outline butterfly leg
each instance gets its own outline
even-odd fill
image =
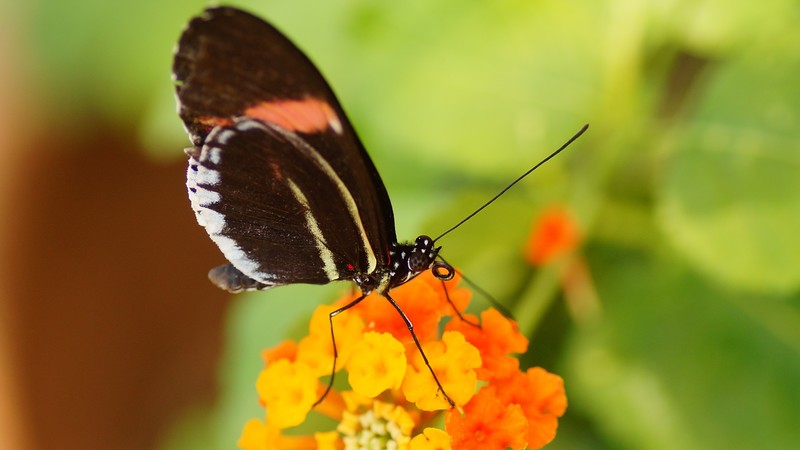
[[[480,329],[481,325],[465,318],[463,316],[451,299],[445,282],[444,280],[440,280],[445,294],[445,298],[452,308],[458,318],[464,322],[475,327]]]
[[[387,293],[383,293],[383,295],[397,311],[400,315],[405,323],[426,365],[434,379],[437,385],[438,389],[444,396],[452,409],[456,406],[454,402],[445,391],[429,362],[413,329],[413,325],[401,308]]]
[[[353,307],[362,301],[368,294],[364,294],[346,305],[336,310],[332,311],[329,315],[329,320],[332,343],[333,353],[334,358],[328,384],[324,392],[321,396],[311,407],[315,407],[323,401],[332,388],[336,370],[336,364],[338,356],[338,352],[335,340],[335,335],[333,325],[333,318],[340,313]]]
[[[459,319],[477,328],[481,328],[479,324],[471,321],[464,318],[461,313],[451,299],[445,282],[453,279],[456,271],[453,267],[442,258],[440,257],[441,261],[434,262],[431,267],[431,272],[435,278],[441,281],[447,302],[448,302]]]

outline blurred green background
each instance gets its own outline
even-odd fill
[[[303,48],[330,81],[380,171],[392,198],[400,238],[443,232],[589,122],[592,128],[571,149],[538,171],[479,216],[443,240],[443,255],[518,314],[532,343],[523,363],[541,365],[565,378],[569,407],[551,448],[690,449],[800,449],[800,135],[800,5],[796,0],[500,1],[411,0],[397,1],[229,1],[269,20]],[[85,152],[84,142],[111,142],[101,152],[121,152],[115,143],[126,142],[143,165],[179,168],[188,140],[177,117],[170,78],[171,52],[185,23],[207,5],[206,1],[40,1],[3,3],[0,12],[0,93],[3,154],[15,162],[30,159],[28,143],[50,137],[51,145],[38,145],[37,158]],[[259,415],[254,384],[261,365],[260,350],[298,333],[316,303],[333,300],[347,285],[319,287],[292,286],[224,301],[224,295],[202,301],[217,302],[220,352],[210,355],[208,394],[184,395],[168,417],[114,437],[95,422],[96,429],[71,426],[70,405],[38,403],[24,388],[16,403],[8,396],[4,410],[33,412],[18,415],[16,431],[31,448],[80,448],[74,443],[49,444],[47,424],[65,420],[75,436],[95,434],[110,448],[212,449],[232,448],[246,419]],[[562,302],[557,269],[534,270],[522,260],[522,250],[534,218],[549,205],[566,205],[577,218],[585,240],[577,258],[586,259],[601,310],[592,320],[578,320]],[[214,290],[204,282],[205,268],[220,262],[212,243],[193,224],[187,200],[179,223],[165,219],[146,227],[137,223],[154,215],[144,206],[127,221],[127,229],[100,243],[86,234],[75,254],[130,239],[147,243],[126,253],[109,251],[108,267],[153,248],[132,270],[146,275],[161,253],[181,267],[189,264],[166,235],[193,233],[189,245],[205,252],[193,281],[166,273],[179,318],[200,307],[191,289]],[[80,170],[54,190],[82,192],[73,203],[102,210],[127,201],[100,188],[82,191]],[[3,181],[5,221],[17,220],[19,204],[47,209],[56,205],[31,200],[10,181]],[[166,188],[127,190],[146,205],[168,195],[184,196],[181,169],[171,171]],[[129,370],[160,370],[188,347],[158,342],[171,353]],[[10,340],[3,367],[25,383],[26,370],[14,372],[15,355],[25,350],[25,339]],[[132,381],[128,401],[115,407],[135,411],[150,386]],[[45,239],[35,259],[45,261],[68,243]],[[12,330],[30,325],[9,312],[1,324]],[[93,168],[119,174],[136,169],[110,162]],[[193,375],[174,367],[171,382],[180,387]],[[188,323],[175,324],[175,335],[203,335]],[[81,370],[115,363],[88,357]],[[82,278],[81,266],[66,263],[59,269]],[[6,288],[2,301],[13,306],[22,299]],[[4,247],[5,269],[20,255]],[[116,285],[120,292],[138,285],[125,278]],[[91,302],[91,291],[65,293]],[[44,310],[59,299],[35,298]],[[129,314],[141,314],[132,298]],[[169,404],[171,388],[158,398]],[[52,169],[27,182],[49,178]],[[81,218],[66,213],[65,224]],[[5,226],[5,241],[16,239]],[[82,351],[76,346],[65,364]],[[488,306],[476,296],[476,308]]]

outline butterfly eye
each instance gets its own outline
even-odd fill
[[[415,248],[420,250],[424,253],[429,250],[433,247],[433,241],[430,237],[425,235],[421,235],[416,238],[415,243]]]
[[[411,273],[417,273],[425,270],[430,266],[430,261],[428,257],[423,253],[419,251],[413,251],[409,256],[407,265]]]
[[[435,278],[444,281],[448,281],[454,278],[455,272],[454,268],[448,264],[440,261],[436,261],[431,268],[431,270]]]

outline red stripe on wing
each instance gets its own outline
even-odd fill
[[[320,132],[330,128],[337,133],[341,133],[342,125],[333,108],[325,101],[310,96],[300,100],[265,101],[245,109],[245,116],[277,125],[289,131],[296,132],[311,133]]]

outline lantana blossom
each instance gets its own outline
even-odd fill
[[[543,266],[575,250],[580,243],[581,238],[577,221],[565,207],[554,205],[544,210],[534,222],[525,251],[525,259],[534,266]]]
[[[371,295],[355,306],[337,315],[333,321],[338,356],[335,366],[337,383],[317,406],[313,405],[325,392],[334,363],[329,314],[354,299],[350,294],[331,305],[320,305],[312,315],[308,335],[296,342],[288,340],[262,353],[266,363],[256,383],[256,392],[266,415],[246,422],[237,445],[244,450],[321,449],[343,449],[380,448],[408,450],[539,448],[554,438],[558,420],[566,408],[566,399],[561,378],[538,367],[520,372],[518,360],[512,355],[526,351],[528,342],[513,322],[493,309],[483,311],[479,317],[464,313],[472,292],[458,286],[459,276],[444,284],[428,272],[393,290],[390,294],[411,321],[433,371],[455,407],[450,408],[409,333],[406,323],[386,300],[376,295]],[[327,416],[336,422],[336,426],[310,435],[299,434],[293,429],[315,414]]]

